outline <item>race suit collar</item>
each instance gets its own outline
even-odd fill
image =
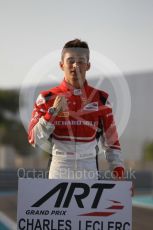
[[[71,85],[66,82],[65,79],[64,79],[61,84],[60,87],[61,85],[62,90],[66,91],[70,91],[75,95],[81,95],[82,93],[82,89],[77,89],[75,88]],[[83,89],[84,88],[85,90],[88,85],[87,80],[85,80],[84,85]]]

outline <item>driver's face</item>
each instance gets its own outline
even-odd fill
[[[88,60],[87,55],[79,52],[69,51],[67,52],[66,52],[63,59],[60,63],[60,66],[63,71],[64,71],[65,75],[65,80],[74,87],[77,88],[81,88],[83,85],[85,81],[86,73],[87,69],[88,71],[90,67],[90,62],[89,64]]]

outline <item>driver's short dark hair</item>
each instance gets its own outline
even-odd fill
[[[76,50],[77,50],[82,53],[84,53],[88,56],[87,57],[89,61],[89,53],[90,55],[89,47],[87,43],[88,42],[83,41],[79,39],[73,39],[75,40],[68,41],[64,46],[62,50],[62,54],[61,56],[62,60],[63,60],[65,53],[69,50],[74,50],[75,52],[75,47],[76,48],[79,48],[77,49]]]

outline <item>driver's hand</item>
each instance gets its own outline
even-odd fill
[[[65,97],[63,96],[57,96],[55,99],[52,107],[54,107],[56,109],[57,113],[58,114],[65,110],[66,110],[67,106],[67,101]]]

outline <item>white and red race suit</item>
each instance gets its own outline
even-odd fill
[[[96,148],[97,144],[97,134],[99,135],[99,139],[105,149],[106,154],[106,158],[110,166],[111,171],[119,177],[123,176],[124,169],[122,156],[119,142],[111,107],[107,102],[108,94],[105,92],[94,88],[88,85],[86,80],[82,89],[75,89],[64,81],[58,86],[46,91],[41,92],[38,97],[34,106],[28,132],[29,143],[35,146],[39,146],[50,152],[52,155],[52,161],[49,173],[49,178],[88,178],[94,175],[93,178],[97,178],[97,152]],[[49,108],[53,106],[53,103],[57,95],[65,96],[67,103],[67,108],[56,116],[53,117],[48,111]],[[94,174],[90,173],[94,171]]]

